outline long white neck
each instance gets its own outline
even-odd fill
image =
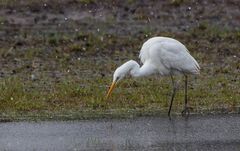
[[[139,77],[148,76],[156,72],[155,67],[150,64],[151,63],[145,62],[143,66],[139,67],[141,66],[136,62],[137,61],[131,60],[122,65],[126,70],[130,71],[130,75],[134,77]]]

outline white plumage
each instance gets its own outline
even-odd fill
[[[165,37],[155,37],[146,41],[143,45],[141,49],[139,57],[142,63],[148,62],[154,66],[161,75],[167,75],[180,73],[189,74],[199,74],[200,67],[199,66],[196,60],[190,55],[188,50],[187,49],[183,44],[176,40],[171,38]]]
[[[141,67],[136,61],[132,60],[125,63],[116,69],[113,75],[113,81],[108,92],[107,97],[109,97],[117,82],[124,78],[128,73],[133,77],[140,77],[147,76],[153,74],[158,74],[164,76],[171,76],[173,86],[173,90],[169,109],[168,114],[170,117],[170,113],[177,86],[176,85],[173,76],[177,74],[183,74],[185,77],[185,108],[183,113],[189,112],[189,108],[187,105],[187,74],[200,74],[200,68],[197,62],[190,54],[186,47],[180,42],[174,39],[166,37],[153,37],[145,42],[141,48],[139,58],[143,64]]]

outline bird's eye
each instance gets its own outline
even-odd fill
[[[116,81],[118,81],[120,78],[121,77],[116,77]]]

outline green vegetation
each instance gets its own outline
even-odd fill
[[[26,28],[11,27],[3,16],[0,21],[6,23],[1,25],[1,34],[6,35],[1,38],[0,59],[1,63],[0,82],[0,119],[5,121],[12,120],[79,119],[106,117],[132,117],[140,115],[157,115],[161,114],[166,116],[171,92],[171,82],[169,77],[152,77],[141,79],[126,78],[118,85],[110,99],[106,100],[105,95],[112,78],[115,68],[131,58],[138,61],[138,54],[141,46],[149,37],[161,35],[173,37],[184,43],[201,66],[201,74],[197,76],[191,76],[189,82],[189,102],[193,109],[193,113],[208,113],[212,112],[239,113],[240,101],[240,51],[239,47],[240,39],[240,30],[216,26],[205,20],[185,31],[161,30],[153,26],[158,26],[151,17],[152,27],[147,22],[149,15],[143,10],[132,10],[126,7],[127,13],[132,12],[131,21],[125,21],[129,18],[117,14],[106,16],[106,20],[96,20],[92,18],[83,18],[79,24],[70,19],[66,22],[62,16],[55,16],[58,24],[50,23],[46,26],[44,19],[42,24],[34,24]],[[173,105],[173,114],[179,114],[183,106],[183,87],[182,76],[177,77],[180,82],[179,90]],[[37,1],[7,1],[1,1],[0,5],[11,6],[15,3],[28,4],[33,12],[39,9]],[[56,12],[64,13],[56,3],[51,3],[52,12],[54,17]],[[168,2],[180,7],[182,3],[191,2],[186,0],[175,0]],[[96,0],[77,0],[77,2],[91,5]],[[127,4],[134,6],[138,2],[134,0],[128,0]],[[21,12],[28,7],[17,7]],[[119,22],[114,15],[119,16]],[[76,4],[71,4],[72,1],[68,1],[71,6]],[[46,0],[47,6],[50,1]],[[165,7],[172,7],[167,4]]]
[[[179,6],[189,0],[170,0],[172,5],[177,6]]]
[[[128,78],[120,83],[109,100],[105,99],[106,92],[112,79],[112,74],[116,67],[129,59],[136,59],[139,47],[144,40],[140,37],[134,40],[127,37],[104,34],[98,35],[83,33],[72,34],[65,33],[57,38],[58,43],[53,45],[49,44],[51,52],[44,54],[43,51],[47,48],[43,46],[36,49],[29,49],[23,53],[20,47],[16,47],[10,55],[1,57],[14,58],[23,63],[14,69],[16,73],[0,80],[0,102],[1,117],[14,120],[21,118],[28,119],[73,119],[107,117],[126,117],[138,115],[152,115],[165,113],[168,108],[168,102],[171,91],[171,85],[169,77],[152,77],[145,79],[132,79]],[[240,98],[239,60],[234,59],[239,53],[234,42],[239,42],[238,32],[233,32],[226,30],[220,30],[216,27],[207,26],[203,29],[201,25],[187,33],[179,35],[175,35],[177,39],[181,39],[187,46],[193,55],[199,62],[201,66],[201,75],[190,78],[189,103],[194,109],[194,113],[218,112],[239,112]],[[173,111],[178,114],[181,110],[183,105],[183,82],[180,82],[180,86],[174,104]],[[49,72],[58,72],[59,76],[52,76]],[[230,49],[226,54],[220,50]],[[47,42],[49,42],[53,37],[49,35]],[[33,74],[37,77],[31,80],[31,74]],[[67,39],[66,46],[62,38]],[[163,33],[163,35],[168,35],[172,33]],[[116,50],[122,46],[123,50]],[[182,77],[176,77],[180,81]],[[39,37],[38,41],[43,38]],[[104,38],[104,42],[100,41]],[[197,43],[194,41],[198,39]]]

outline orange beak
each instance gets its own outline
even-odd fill
[[[112,83],[108,91],[106,98],[108,99],[110,96],[112,92],[116,85],[116,82],[112,82]]]

